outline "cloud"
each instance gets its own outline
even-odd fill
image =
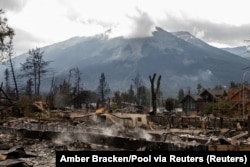
[[[106,29],[112,27],[112,32],[111,37],[123,36],[127,38],[142,37],[151,36],[153,31],[155,31],[155,27],[158,26],[163,28],[168,31],[187,31],[191,33],[198,38],[208,43],[213,44],[224,44],[230,46],[236,46],[245,45],[244,40],[250,38],[248,37],[250,26],[250,24],[236,25],[220,22],[214,22],[206,18],[195,18],[183,12],[179,12],[178,14],[167,11],[163,12],[165,14],[164,16],[154,12],[150,12],[141,5],[140,7],[134,6],[132,10],[123,13],[124,17],[119,20],[105,19],[100,19],[103,17],[89,18],[83,18],[79,12],[72,10],[72,7],[68,6],[68,17],[73,20],[80,21],[87,26],[90,25],[98,25]],[[117,14],[121,16],[122,11],[121,13]]]
[[[102,2],[98,1],[89,3],[87,5],[83,3],[76,3],[77,1],[73,2],[65,0],[60,0],[60,5],[64,10],[64,16],[71,22],[76,22],[80,23],[85,27],[89,26],[90,27],[94,26],[99,27],[98,30],[102,29],[104,33],[107,29],[112,29],[112,34],[108,34],[112,37],[123,36],[127,38],[140,37],[150,36],[154,30],[155,24],[152,17],[142,8],[144,7],[138,7],[135,2],[131,1],[131,3],[127,2],[119,2],[110,0]],[[97,34],[103,32],[96,32]]]
[[[24,30],[14,27],[15,33],[16,35],[14,37],[14,47],[15,55],[18,55],[23,53],[28,52],[28,50],[36,47],[40,47],[44,46],[46,40],[42,38],[35,36],[34,36],[28,32],[24,31]]]
[[[221,43],[230,46],[234,46],[245,45],[244,40],[249,38],[249,34],[250,24],[247,24],[241,11],[236,12],[229,16],[231,11],[230,8],[223,9],[224,14],[221,14],[221,5],[224,6],[224,3],[215,6],[210,2],[199,2],[197,7],[194,2],[175,1],[169,2],[164,1],[154,2],[140,0],[136,1],[130,0],[121,2],[113,0],[102,1],[94,0],[87,3],[81,0],[67,1],[69,0],[37,0],[33,1],[21,0],[0,0],[0,7],[11,12],[8,17],[11,28],[20,27],[16,32],[16,42],[22,45],[15,47],[24,50],[35,45],[44,43],[46,37],[48,40],[45,45],[65,40],[74,36],[89,36],[102,33],[108,29],[112,29],[110,37],[123,36],[127,38],[151,36],[156,26],[160,27],[168,31],[188,31],[202,40],[211,44],[217,44]],[[243,20],[237,25],[229,24],[231,16],[234,19]],[[29,32],[27,37],[19,33],[21,29]],[[225,20],[229,22],[218,22],[220,19]],[[213,11],[211,14],[211,9],[206,6],[213,7]],[[241,8],[247,6],[240,3]],[[233,3],[231,8],[235,7],[235,3]],[[217,18],[217,22],[212,19]],[[21,42],[21,37],[24,37]],[[21,11],[24,7],[26,9]]]
[[[245,45],[244,40],[248,39],[249,37],[250,24],[240,25],[242,26],[237,26],[225,24],[215,24],[207,23],[205,28],[203,25],[203,28],[206,33],[202,39],[209,43],[222,43],[227,44],[231,46],[234,46]]]
[[[189,18],[188,16],[184,16],[178,17],[166,13],[166,17],[164,19],[158,20],[157,19],[157,24],[168,31],[187,31],[191,33],[198,38],[208,43],[214,44],[218,43],[223,44],[225,44],[229,46],[236,46],[245,45],[244,40],[249,38],[250,23],[248,24],[237,25],[233,25],[226,23],[218,23],[207,20]]]
[[[145,12],[144,12],[138,8],[136,8],[137,14],[137,16],[130,16],[128,15],[127,17],[130,21],[131,23],[130,28],[131,32],[126,36],[128,37],[142,37],[151,36],[153,31],[155,30],[155,24],[152,18]]]
[[[135,9],[133,13],[127,14],[117,23],[112,25],[111,29],[110,27],[110,32],[109,37],[113,37],[122,36],[126,38],[130,38],[145,37],[152,36],[152,32],[155,31],[155,23],[152,17],[147,13],[141,10],[137,7],[138,8],[133,8]]]
[[[27,1],[25,0],[0,0],[0,8],[4,10],[5,11],[9,10],[8,11],[18,12],[22,10],[26,4]]]
[[[196,27],[194,27],[192,32],[194,36],[195,36],[200,39],[204,38],[205,34],[205,31],[204,30],[200,30]]]

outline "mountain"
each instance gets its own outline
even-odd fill
[[[248,47],[246,46],[238,46],[240,47],[226,48],[220,48],[222,49],[229,52],[240,56],[250,60],[250,52]]]
[[[197,83],[201,83],[204,88],[212,88],[216,85],[229,85],[230,81],[241,82],[243,73],[241,69],[249,65],[249,61],[244,58],[220,49],[211,46],[193,36],[187,32],[179,32],[171,33],[157,27],[152,36],[140,38],[126,38],[122,37],[110,38],[105,35],[98,35],[90,37],[75,37],[65,41],[41,48],[44,50],[45,60],[52,61],[50,65],[54,72],[58,82],[62,82],[63,79],[67,79],[70,69],[78,67],[82,74],[81,77],[84,87],[88,89],[96,89],[98,84],[101,73],[104,73],[107,81],[113,91],[120,90],[127,90],[132,83],[132,79],[139,73],[144,83],[148,88],[150,87],[149,76],[155,73],[162,76],[161,83],[161,90],[165,96],[177,96],[179,88],[186,89],[188,86],[191,90],[196,92]],[[18,70],[18,64],[23,63],[27,54],[17,56],[15,63]],[[49,90],[50,77],[43,80],[44,90]]]

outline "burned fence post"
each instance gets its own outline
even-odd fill
[[[229,129],[232,129],[232,119],[230,117],[229,122]]]
[[[213,126],[215,130],[216,128],[216,117],[214,117],[213,120]]]
[[[209,121],[210,123],[210,117],[207,117],[207,124],[206,122],[207,126],[205,127],[209,127],[210,126]]]
[[[200,123],[201,123],[200,127],[201,125],[201,129],[206,129],[206,119],[201,119]]]
[[[248,115],[248,137],[250,137],[250,115]]]
[[[223,126],[223,117],[220,117],[220,127],[222,130]]]
[[[171,121],[170,128],[173,128],[174,126],[174,118],[175,117],[171,116]]]
[[[190,130],[191,125],[190,127],[191,121],[189,116],[188,121],[188,126]]]
[[[198,118],[199,117],[195,117],[195,125],[194,123],[195,128],[197,128],[201,125],[199,124],[200,122]]]
[[[184,121],[182,116],[181,118],[181,126],[182,130],[184,126]]]

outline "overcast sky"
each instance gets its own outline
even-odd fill
[[[170,32],[177,31],[188,31],[197,37],[210,44],[219,47],[231,47],[243,45],[248,45],[243,41],[250,38],[250,0],[87,0],[0,0],[0,8],[5,9],[5,15],[8,19],[8,24],[14,29],[16,34],[14,42],[16,53],[17,55],[26,52],[30,49],[37,47],[42,47],[53,43],[62,41],[75,36],[89,36],[101,33],[112,27],[113,29],[112,37],[122,35],[126,37],[141,37],[151,35],[156,25]]]

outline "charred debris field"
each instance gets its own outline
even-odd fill
[[[34,103],[34,107],[40,112],[36,112],[31,116],[19,117],[7,116],[6,112],[6,108],[1,108],[0,145],[0,165],[6,165],[41,166],[54,166],[56,160],[55,155],[56,151],[250,151],[249,125],[249,119],[237,119],[222,117],[204,117],[195,115],[167,114],[159,114],[137,113],[139,112],[128,107],[121,110],[110,111],[103,109],[95,109],[61,110],[63,109],[48,110]]]

